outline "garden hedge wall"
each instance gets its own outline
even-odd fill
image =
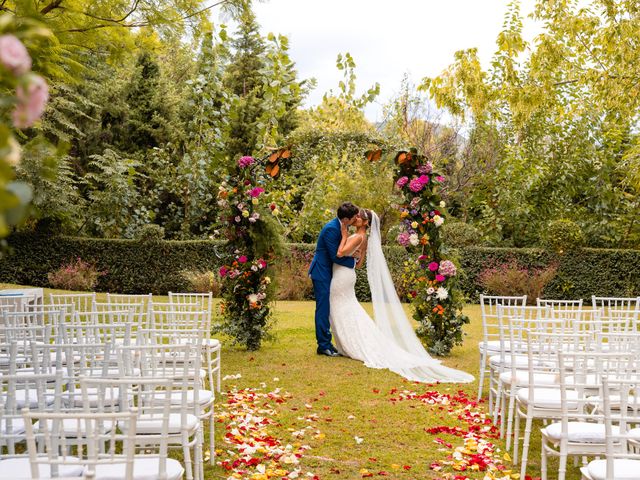
[[[100,278],[96,290],[126,293],[145,293],[164,294],[168,291],[184,291],[190,287],[181,272],[203,270],[216,270],[223,262],[219,252],[220,243],[213,241],[176,241],[142,242],[135,240],[98,239],[26,234],[16,234],[8,239],[13,253],[0,258],[0,282],[39,286],[48,286],[47,274],[76,257],[93,262],[106,274]],[[534,269],[556,264],[558,268],[556,276],[544,291],[546,298],[569,299],[582,298],[589,302],[591,295],[610,296],[640,296],[640,250],[583,249],[558,255],[539,249],[524,249],[468,247],[458,251],[458,257],[464,273],[460,279],[460,286],[471,301],[476,301],[483,288],[477,283],[478,274],[487,267],[514,259],[525,268]],[[306,262],[316,246],[308,244],[290,244],[291,257],[303,259],[298,262],[296,281],[306,281]],[[385,251],[392,274],[396,279],[400,276],[406,256],[403,248],[386,246]],[[370,300],[370,294],[366,280],[366,270],[358,270],[357,295],[361,301]],[[311,298],[311,291],[307,288],[306,298]],[[288,279],[292,272],[285,272]]]

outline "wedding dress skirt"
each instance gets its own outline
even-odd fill
[[[388,338],[379,328],[357,300],[355,292],[356,273],[353,269],[334,264],[330,292],[330,323],[337,349],[343,355],[364,362],[366,367],[378,369],[388,369],[410,380],[429,383],[438,382],[447,382],[464,383],[473,381],[473,376],[461,371],[442,366],[438,360],[434,359],[427,354],[417,355],[405,350],[395,342],[393,338]]]

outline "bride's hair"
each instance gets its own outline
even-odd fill
[[[373,219],[373,215],[371,210],[361,208],[359,211],[359,217],[362,219],[367,221],[367,227],[368,229],[371,225],[372,219]]]

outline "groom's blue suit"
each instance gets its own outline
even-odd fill
[[[314,291],[316,302],[315,319],[316,337],[319,350],[335,350],[331,343],[331,336],[329,318],[330,308],[329,297],[333,266],[333,262],[349,268],[354,268],[356,260],[352,257],[337,258],[337,253],[341,238],[341,226],[338,218],[334,218],[324,226],[318,238],[315,254],[309,269],[309,275],[313,281]]]

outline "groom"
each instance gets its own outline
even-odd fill
[[[348,201],[338,206],[337,217],[325,224],[318,238],[315,254],[309,269],[309,275],[313,281],[314,293],[316,301],[315,320],[316,337],[318,346],[317,353],[331,357],[339,356],[336,348],[332,345],[329,319],[330,307],[329,299],[333,265],[335,263],[353,269],[356,263],[354,257],[337,257],[337,253],[341,240],[341,223],[347,226],[354,224],[359,212],[359,208]]]

